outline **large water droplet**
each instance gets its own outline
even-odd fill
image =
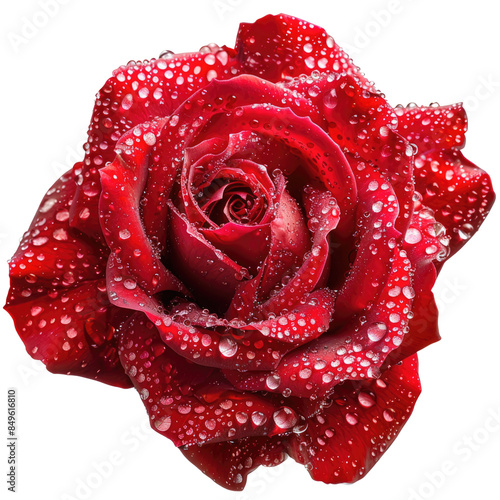
[[[273,414],[273,420],[277,426],[283,429],[288,429],[294,426],[297,422],[297,417],[295,413],[291,408],[287,407],[282,407]]]
[[[382,322],[375,322],[368,328],[367,333],[369,339],[374,342],[381,340],[385,335],[387,331],[387,326]]]
[[[358,400],[361,406],[365,407],[366,408],[372,407],[376,402],[373,396],[363,391],[358,394]]]
[[[233,338],[229,337],[223,337],[220,342],[219,345],[219,350],[221,354],[225,357],[231,357],[235,355],[238,349],[238,346],[236,342]]]
[[[276,390],[279,386],[281,382],[280,376],[276,374],[272,374],[267,377],[266,382],[267,387],[272,390]]]
[[[170,428],[171,424],[171,417],[169,416],[164,416],[159,418],[159,419],[155,421],[155,426],[158,431],[163,432],[167,431]]]

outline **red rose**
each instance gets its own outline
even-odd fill
[[[441,265],[476,232],[495,199],[488,176],[461,155],[467,120],[462,105],[392,108],[323,29],[282,14],[241,25],[235,48],[208,46],[196,53],[173,55],[120,67],[98,93],[84,159],[49,190],[10,265],[11,287],[6,306],[30,355],[43,361],[51,372],[79,375],[122,387],[136,387],[145,405],[153,428],[173,441],[194,464],[225,488],[243,489],[247,474],[260,465],[277,465],[289,455],[305,465],[314,479],[331,483],[356,481],[374,465],[406,422],[420,391],[415,352],[438,339],[436,308],[431,290]]]

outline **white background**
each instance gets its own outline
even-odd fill
[[[42,26],[16,46],[26,21],[43,20],[40,0],[2,2],[1,31],[2,71],[0,221],[1,297],[7,296],[7,259],[13,254],[46,189],[83,154],[82,149],[95,94],[115,68],[131,59],[155,58],[164,48],[178,52],[192,51],[209,42],[233,46],[239,21],[253,21],[268,13],[287,12],[324,27],[386,95],[391,104],[465,101],[470,120],[465,155],[492,175],[495,188],[500,189],[499,149],[500,81],[498,10],[492,0],[416,0],[298,1],[206,0],[173,2],[154,0],[64,0]],[[496,206],[478,234],[445,267],[434,290],[441,306],[440,328],[443,340],[421,353],[422,394],[413,415],[394,445],[365,479],[353,485],[326,485],[312,481],[305,470],[290,459],[276,469],[261,469],[251,475],[244,494],[223,490],[191,465],[169,441],[148,429],[142,404],[135,390],[120,390],[81,378],[51,375],[28,357],[7,313],[0,313],[2,388],[0,406],[6,406],[6,388],[18,389],[18,500],[174,498],[239,499],[311,498],[413,500],[422,498],[449,499],[499,499],[500,423],[486,431],[489,415],[500,417],[498,312],[500,305],[499,283],[500,205]],[[0,446],[1,493],[6,492],[7,447]],[[111,472],[97,474],[95,465],[110,459],[110,455],[122,457]],[[445,477],[438,473],[449,461],[452,472]],[[0,418],[0,428],[6,429],[6,416]]]

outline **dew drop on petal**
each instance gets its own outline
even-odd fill
[[[233,338],[229,337],[223,337],[220,342],[219,345],[219,350],[221,354],[225,357],[231,357],[235,355],[238,349],[238,346],[236,342]]]
[[[125,229],[119,231],[119,238],[123,240],[130,238],[131,234],[129,230]]]
[[[410,227],[407,231],[405,235],[405,241],[410,244],[415,244],[421,241],[422,237],[421,233],[419,229]]]
[[[383,338],[385,335],[387,331],[387,326],[382,322],[375,322],[368,328],[367,333],[368,337],[371,341],[376,342]]]
[[[280,377],[276,374],[272,374],[268,376],[266,380],[266,384],[269,389],[274,390],[278,388],[281,382]]]
[[[171,425],[171,417],[169,416],[164,416],[155,421],[155,426],[158,431],[163,432],[167,431],[170,427]]]
[[[256,411],[252,413],[251,418],[252,421],[254,425],[258,426],[263,425],[266,421],[267,420],[265,415],[262,412]]]
[[[373,407],[371,406],[375,405],[375,401],[373,397],[369,394],[365,392],[361,391],[358,395],[358,400],[361,406],[365,407],[366,408]]]
[[[349,413],[348,412],[345,416],[346,421],[349,425],[353,425],[353,426],[358,424],[358,418],[355,414]]]
[[[283,407],[273,413],[273,420],[277,426],[283,429],[288,429],[294,426],[297,422],[297,418],[294,411],[288,407]]]

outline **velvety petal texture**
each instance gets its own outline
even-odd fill
[[[157,59],[129,63],[116,70],[97,95],[83,158],[48,191],[10,264],[11,287],[5,304],[30,355],[43,361],[51,372],[78,375],[138,391],[153,429],[173,442],[192,463],[224,488],[243,490],[249,473],[261,465],[276,466],[289,457],[304,465],[313,479],[329,483],[353,482],[363,477],[381,457],[409,419],[420,392],[417,351],[439,340],[438,311],[431,291],[442,265],[472,237],[490,210],[495,198],[489,176],[463,156],[467,118],[462,105],[393,107],[322,28],[288,15],[272,15],[240,26],[234,48],[210,44],[191,54],[164,53]]]

